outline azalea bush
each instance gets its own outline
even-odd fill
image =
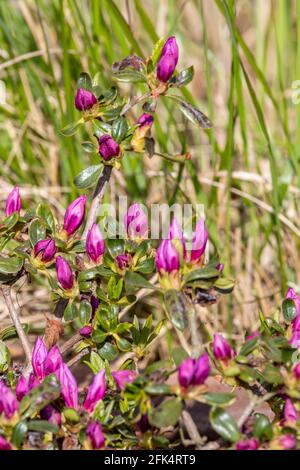
[[[254,332],[246,332],[244,345],[232,345],[220,331],[211,336],[199,322],[195,306],[215,304],[221,295],[228,295],[234,287],[234,281],[223,276],[224,267],[218,255],[208,243],[209,236],[203,216],[195,218],[190,240],[174,216],[165,237],[159,241],[149,238],[149,220],[141,205],[133,201],[121,220],[99,215],[102,199],[109,185],[112,172],[122,172],[123,161],[133,152],[146,159],[156,155],[171,162],[183,164],[192,157],[190,153],[171,155],[157,151],[151,129],[155,120],[159,120],[160,98],[173,100],[187,120],[203,129],[211,128],[209,118],[180,96],[180,89],[193,79],[193,66],[177,72],[178,48],[175,37],[158,41],[147,61],[134,54],[112,65],[113,80],[143,86],[144,93],[133,98],[121,97],[116,85],[104,90],[97,74],[93,79],[85,72],[79,76],[74,104],[80,117],[61,131],[69,139],[82,126],[87,126],[94,140],[82,141],[83,150],[91,154],[98,154],[99,163],[85,168],[75,179],[74,184],[83,193],[66,208],[63,220],[58,219],[54,206],[42,203],[25,212],[22,208],[22,189],[15,187],[7,199],[5,211],[0,222],[0,288],[13,325],[0,331],[0,449],[151,449],[174,448],[293,449],[298,446],[298,420],[300,393],[300,364],[296,353],[300,343],[300,299],[290,288],[280,310],[267,317],[260,311],[260,329]],[[26,282],[47,283],[53,307],[48,317],[44,335],[37,337],[33,348],[28,339],[28,325],[23,325],[11,299],[11,291],[21,278]],[[160,317],[150,314],[145,318],[130,314],[147,290],[161,305]],[[157,353],[158,338],[167,332],[178,339],[178,347],[170,357],[161,359]],[[242,388],[250,400],[237,421],[226,409],[236,400]],[[17,336],[24,350],[24,364],[12,361],[6,341]],[[194,402],[209,410],[208,416],[194,416],[191,407]],[[85,365],[86,377],[78,384],[74,371],[80,362]],[[227,386],[227,393],[211,391],[212,380]],[[188,349],[182,339],[188,330],[191,338]],[[257,411],[262,403],[270,410],[268,415]],[[208,420],[207,432],[203,434],[202,420]],[[132,112],[136,112],[136,119],[132,121]]]

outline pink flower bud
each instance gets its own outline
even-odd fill
[[[129,255],[125,254],[120,254],[115,257],[115,261],[118,268],[118,269],[122,270],[127,269],[125,268],[129,266],[129,263],[130,259]]]
[[[255,438],[251,438],[247,439],[241,440],[236,443],[236,450],[257,450],[259,446],[259,443],[257,439]]]
[[[60,366],[63,362],[63,359],[60,352],[58,347],[55,344],[49,351],[44,364],[45,374],[48,375],[55,372]]]
[[[113,157],[117,157],[120,153],[120,147],[118,143],[108,134],[105,134],[100,137],[98,141],[99,145],[99,153],[103,159],[103,160],[107,161],[113,158]]]
[[[167,82],[172,76],[175,70],[178,60],[179,53],[177,44],[176,39],[173,35],[167,40],[162,49],[161,55],[159,60],[157,64],[157,78],[162,82]]]
[[[45,377],[45,361],[47,357],[48,352],[45,344],[42,338],[38,337],[35,343],[35,345],[32,354],[32,365],[35,376],[40,380],[43,380]]]
[[[28,383],[29,391],[35,388],[40,385],[40,381],[39,380],[34,374],[35,373],[31,373],[29,377]]]
[[[293,372],[293,374],[296,379],[300,379],[300,362],[296,364],[295,364],[292,370]]]
[[[159,272],[163,271],[170,273],[173,271],[178,271],[180,266],[179,255],[177,250],[173,244],[171,240],[163,240],[157,250],[155,262],[156,262],[156,267]]]
[[[224,360],[233,358],[235,355],[235,353],[229,344],[222,336],[223,335],[216,334],[214,335],[213,344],[213,353],[215,358],[220,360]]]
[[[86,196],[82,195],[73,201],[68,207],[65,213],[63,229],[66,231],[69,236],[73,234],[82,224],[85,216],[86,202]]]
[[[102,428],[99,422],[95,421],[90,421],[86,429],[86,435],[88,438],[94,450],[100,449],[104,446],[105,442],[105,438],[102,431]]]
[[[222,273],[224,269],[224,264],[223,263],[219,263],[216,267],[217,270]]]
[[[83,111],[91,109],[97,102],[97,99],[95,95],[91,92],[85,89],[81,88],[77,90],[77,93],[75,99],[75,106],[79,111]]]
[[[287,434],[280,436],[279,441],[280,446],[285,450],[289,450],[294,449],[297,443],[296,437],[292,434]]]
[[[0,435],[0,450],[12,450],[12,446],[11,445],[4,437]]]
[[[179,383],[182,387],[187,388],[192,383],[194,374],[194,360],[191,358],[186,358],[180,365],[178,371],[178,379]]]
[[[297,421],[299,416],[297,411],[293,403],[290,399],[287,399],[285,403],[284,410],[284,421],[287,422]]]
[[[76,380],[71,371],[66,364],[62,363],[55,373],[56,373],[58,379],[61,385],[61,394],[67,406],[73,408],[78,409],[78,388]]]
[[[29,386],[24,376],[22,375],[21,375],[16,386],[16,388],[15,390],[18,401],[21,401],[24,396],[26,396],[29,391]]]
[[[173,217],[172,221],[169,228],[169,239],[172,240],[180,240],[182,244],[183,254],[184,259],[186,256],[186,250],[184,236],[182,231],[178,224],[178,223],[175,217]]]
[[[59,255],[56,260],[56,269],[57,277],[58,281],[63,289],[68,290],[72,289],[72,288],[74,284],[74,275],[71,268],[70,264],[63,258]]]
[[[152,115],[145,113],[141,115],[137,121],[137,122],[139,125],[139,127],[143,127],[147,126],[149,128],[151,127],[154,121],[154,119]]]
[[[14,395],[10,389],[3,383],[5,382],[0,381],[0,415],[4,414],[7,419],[9,419],[14,415],[18,408],[18,403]]]
[[[60,427],[62,423],[61,414],[58,410],[57,410],[51,405],[49,405],[47,406],[41,410],[40,414],[42,419],[49,421],[51,423]]]
[[[99,372],[99,373],[95,375],[91,384],[88,390],[88,392],[85,400],[83,406],[84,409],[89,412],[92,413],[97,403],[104,398],[106,389],[105,374],[105,369],[104,369]]]
[[[40,260],[47,263],[53,260],[56,252],[56,248],[54,240],[50,238],[51,239],[46,239],[38,241],[34,247],[34,256],[40,258]]]
[[[95,263],[96,264],[100,263],[105,250],[105,246],[103,237],[101,232],[97,224],[95,222],[92,227],[88,232],[86,240],[86,252],[91,261]]]
[[[81,335],[86,338],[90,338],[93,330],[93,327],[89,325],[87,325],[85,326],[79,330],[80,335]]]
[[[126,385],[131,383],[135,380],[137,376],[137,372],[133,370],[121,370],[116,372],[112,372],[112,375],[114,379],[119,390],[121,390],[125,389]]]
[[[298,296],[293,288],[289,288],[286,294],[285,299],[289,299],[293,300],[294,303],[297,311],[298,316],[300,313],[300,300],[299,296]]]
[[[199,219],[199,220],[196,225],[193,238],[192,245],[192,249],[190,255],[190,260],[195,262],[199,261],[205,250],[206,245],[208,238],[208,234],[205,223],[204,219]]]
[[[148,223],[147,218],[141,207],[138,203],[134,203],[136,204],[131,205],[128,210],[124,217],[124,224],[127,234],[130,239],[143,238],[147,238],[148,232]]]
[[[292,335],[289,341],[289,344],[294,348],[300,348],[300,330],[295,330]]]
[[[15,187],[10,193],[7,198],[6,203],[5,213],[6,217],[10,216],[11,215],[15,212],[20,213],[21,205],[21,200],[19,191],[19,187]]]
[[[194,371],[192,383],[194,385],[201,385],[205,382],[209,375],[210,371],[210,366],[209,357],[207,353],[205,353],[197,359],[194,360]]]

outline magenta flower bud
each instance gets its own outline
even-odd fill
[[[135,380],[137,376],[137,372],[133,370],[121,370],[116,372],[112,372],[112,375],[119,390],[124,390],[126,386],[126,385],[131,383]]]
[[[235,353],[229,344],[223,337],[223,336],[218,334],[214,334],[213,345],[213,353],[215,358],[220,360],[224,360],[233,358],[235,355]]]
[[[118,143],[108,134],[105,134],[100,137],[98,141],[99,145],[99,153],[103,159],[103,160],[107,161],[114,157],[117,157],[120,153],[120,147]]]
[[[88,390],[88,392],[85,400],[83,406],[84,409],[89,412],[92,413],[97,403],[104,398],[106,390],[105,373],[105,369],[104,369],[99,372],[99,373],[95,375],[91,384]]]
[[[295,448],[297,441],[295,436],[291,434],[287,434],[280,436],[279,441],[280,446],[285,450],[290,450]]]
[[[18,403],[14,395],[10,389],[3,383],[5,382],[0,381],[0,415],[3,413],[7,419],[9,419],[14,415],[18,408]]]
[[[79,330],[80,335],[86,338],[90,338],[93,330],[93,327],[89,325],[87,325],[85,326]]]
[[[208,238],[208,234],[205,223],[204,219],[199,219],[199,220],[196,225],[193,238],[192,245],[192,249],[190,255],[190,260],[195,262],[199,261],[205,250],[206,245]]]
[[[29,377],[28,382],[29,391],[35,388],[40,385],[40,381],[39,380],[34,374],[35,373],[31,373]]]
[[[125,268],[129,266],[129,262],[130,260],[129,255],[125,254],[120,254],[115,257],[115,261],[118,268],[118,269],[122,270],[127,269]]]
[[[35,245],[34,248],[34,256],[36,257],[40,257],[41,261],[45,262],[49,262],[53,260],[56,252],[56,246],[54,240],[50,238],[51,239],[46,239],[38,241]]]
[[[21,200],[19,191],[19,187],[15,187],[10,193],[7,198],[6,203],[5,213],[6,217],[10,216],[11,215],[15,212],[20,213],[21,207]]]
[[[64,223],[63,228],[69,236],[73,234],[82,224],[85,216],[86,202],[86,196],[82,195],[73,201],[67,208],[64,218]]]
[[[177,250],[170,240],[164,239],[158,248],[156,253],[156,257],[155,261],[157,270],[160,272],[163,270],[166,272],[170,273],[173,271],[178,271],[180,266],[179,254]]]
[[[130,206],[127,212],[124,217],[124,224],[127,234],[130,239],[143,238],[147,238],[148,232],[148,224],[147,217],[141,207],[138,203],[134,203],[134,204]]]
[[[12,450],[12,446],[10,444],[4,437],[0,435],[0,450]]]
[[[63,359],[60,352],[58,347],[54,344],[48,353],[47,357],[44,364],[45,375],[48,375],[55,372],[60,366],[63,362]]]
[[[40,411],[41,418],[50,422],[51,423],[60,427],[62,423],[61,414],[58,410],[56,410],[52,405],[48,405]]]
[[[293,403],[290,399],[287,399],[285,403],[284,410],[284,421],[286,422],[297,421],[299,416],[297,411]]]
[[[96,103],[97,105],[97,99],[95,95],[91,92],[85,89],[81,88],[77,90],[77,93],[75,99],[75,106],[79,111],[83,111],[91,109]]]
[[[86,429],[86,435],[88,438],[94,450],[100,449],[104,446],[105,442],[105,438],[102,431],[102,428],[99,422],[94,421],[90,421]]]
[[[169,228],[169,234],[168,236],[170,240],[180,240],[182,244],[183,254],[184,259],[186,256],[186,251],[185,242],[184,238],[183,233],[175,217],[173,217],[172,221]]]
[[[24,396],[26,396],[30,389],[29,390],[29,386],[24,376],[22,375],[21,375],[16,386],[15,390],[18,401],[21,401]]]
[[[45,344],[42,338],[38,337],[35,343],[34,348],[32,354],[32,365],[35,376],[40,380],[43,380],[45,377],[45,361],[47,357],[48,352]]]
[[[292,370],[293,372],[293,374],[296,379],[300,379],[300,363],[296,363],[298,364],[295,364]]]
[[[56,374],[61,385],[61,394],[67,406],[73,408],[78,409],[78,388],[76,380],[71,371],[66,364],[62,363],[55,373]]]
[[[224,264],[223,263],[219,263],[216,267],[217,270],[222,273],[224,269]]]
[[[101,260],[105,250],[105,246],[103,237],[101,232],[97,224],[95,222],[92,227],[88,232],[86,240],[86,252],[91,261],[95,263],[95,264],[100,263]]]
[[[154,121],[154,119],[152,115],[145,113],[141,115],[137,121],[137,122],[139,125],[139,127],[143,127],[146,126],[150,128],[152,125]]]
[[[296,293],[293,288],[289,288],[286,294],[285,299],[289,299],[293,300],[294,303],[297,311],[298,316],[300,313],[300,299],[298,295]]]
[[[74,284],[74,275],[71,268],[70,264],[63,258],[59,255],[56,260],[56,269],[57,277],[58,281],[63,289],[67,290],[72,289],[72,288]]]
[[[180,385],[184,388],[188,388],[188,386],[192,383],[194,374],[194,360],[191,358],[186,358],[180,365],[178,371],[178,380]]]
[[[148,431],[151,427],[150,422],[149,424],[148,416],[147,414],[143,414],[140,419],[136,424],[137,429],[142,433],[144,433]]]
[[[178,60],[179,53],[177,44],[176,39],[173,35],[167,40],[162,49],[161,55],[159,60],[157,64],[157,68],[156,71],[158,80],[162,82],[167,82],[172,76],[175,70]]]
[[[251,438],[247,439],[241,440],[236,443],[236,450],[257,450],[259,446],[259,443],[257,439],[255,438]]]
[[[90,301],[92,308],[92,319],[93,319],[97,310],[99,306],[99,302],[97,298],[93,295],[92,295],[90,299]]]
[[[207,353],[205,353],[197,359],[194,360],[194,372],[192,382],[193,385],[201,385],[205,382],[209,375],[210,371],[210,366],[209,357]]]

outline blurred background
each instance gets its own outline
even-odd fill
[[[204,131],[187,124],[183,116],[172,107],[172,103],[162,99],[158,108],[154,133],[157,148],[168,153],[192,152],[192,160],[183,166],[132,154],[124,159],[123,170],[115,172],[106,201],[114,201],[119,194],[127,194],[130,199],[148,204],[160,202],[204,203],[211,241],[219,252],[227,274],[237,279],[235,291],[212,309],[199,308],[199,314],[209,330],[227,331],[230,337],[237,340],[257,326],[259,308],[267,315],[274,312],[288,284],[299,290],[300,282],[299,242],[300,238],[299,206],[300,186],[300,104],[296,104],[300,77],[300,1],[290,0],[0,0],[0,78],[1,82],[0,127],[0,210],[13,185],[20,185],[25,206],[29,207],[41,198],[49,201],[61,218],[67,202],[78,195],[72,181],[81,169],[97,161],[97,157],[84,152],[80,143],[89,138],[87,128],[69,139],[60,135],[60,128],[80,117],[74,106],[76,81],[81,71],[101,74],[104,89],[111,81],[111,64],[132,53],[148,56],[158,38],[175,34],[180,50],[178,70],[194,64],[195,80],[181,93],[212,119],[213,130]],[[16,298],[25,320],[43,326],[48,309],[49,294],[44,286],[20,286]],[[126,85],[120,85],[120,94],[130,94],[137,91]],[[0,323],[9,324],[6,311],[0,307]],[[145,302],[160,309],[158,300],[148,296]],[[142,111],[137,107],[132,110],[132,120],[136,119]]]

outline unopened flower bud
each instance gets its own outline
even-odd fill
[[[56,260],[56,269],[57,277],[58,281],[63,289],[68,290],[72,289],[72,288],[74,284],[74,275],[71,268],[70,264],[63,258],[59,255]]]
[[[61,394],[65,402],[68,407],[78,409],[78,388],[76,380],[71,371],[66,364],[62,363],[56,372],[57,377],[61,385]]]
[[[38,241],[35,245],[34,248],[34,255],[35,257],[39,257],[41,261],[47,263],[53,260],[56,252],[56,246],[54,240],[50,238],[51,239],[46,239]]]
[[[130,256],[127,254],[121,254],[116,256],[115,261],[118,268],[118,269],[123,270],[127,268],[125,267],[128,267],[130,263]]]
[[[135,203],[135,204],[131,205],[126,213],[124,217],[124,223],[125,229],[129,238],[132,239],[143,238],[147,238],[148,232],[148,223],[147,218],[144,212],[139,204]]]
[[[14,415],[18,408],[18,403],[13,393],[4,383],[5,382],[0,381],[0,415],[4,414],[7,419],[9,419]]]
[[[1,435],[0,436],[0,450],[12,450],[12,447],[10,443]]]
[[[255,438],[251,438],[247,439],[241,440],[236,443],[236,450],[257,450],[259,446],[259,443],[257,439]]]
[[[180,266],[179,254],[176,248],[173,244],[171,240],[164,239],[158,248],[156,253],[156,257],[155,261],[157,270],[161,273],[163,271],[170,273],[173,271],[178,271]]]
[[[55,344],[50,350],[47,355],[44,365],[46,375],[53,373],[58,369],[63,362],[63,359],[60,352],[58,347]]]
[[[45,361],[47,357],[48,352],[45,344],[42,338],[38,337],[35,343],[34,348],[32,354],[32,365],[35,376],[40,380],[43,380],[45,377]]]
[[[15,212],[20,213],[21,205],[21,201],[19,189],[18,187],[15,187],[10,193],[7,198],[6,203],[5,213],[6,217],[10,216],[11,215]]]
[[[157,64],[157,68],[156,71],[158,80],[162,82],[167,82],[172,76],[175,70],[178,60],[179,53],[177,44],[176,39],[173,35],[167,40],[162,49],[161,55],[159,60]]]
[[[87,325],[83,327],[79,330],[80,335],[86,338],[90,338],[93,330],[93,327],[89,325]]]
[[[193,238],[192,245],[192,249],[190,255],[190,261],[195,262],[199,261],[205,250],[206,245],[208,238],[208,234],[205,223],[204,219],[199,219],[199,220],[196,225]]]
[[[20,401],[22,400],[24,396],[26,396],[29,391],[29,386],[24,376],[22,375],[21,375],[16,386],[16,388],[15,390],[18,401]]]
[[[77,89],[77,93],[75,99],[75,107],[80,111],[85,111],[90,109],[97,103],[97,99],[95,95],[91,92],[90,91],[83,88]]]
[[[85,400],[83,406],[84,409],[89,412],[92,413],[97,403],[104,398],[106,389],[105,374],[105,369],[104,369],[99,372],[99,373],[95,375],[91,384],[88,390],[88,392]]]
[[[97,224],[95,222],[92,227],[88,232],[86,240],[86,252],[91,261],[95,263],[96,264],[100,263],[105,250],[105,246],[103,237],[101,232]]]
[[[40,414],[42,419],[46,420],[55,425],[59,427],[62,425],[61,413],[57,410],[51,405],[47,405],[46,407],[41,410]]]
[[[105,442],[105,438],[103,434],[101,425],[99,422],[95,421],[90,421],[86,429],[86,435],[90,442],[93,449],[95,450],[100,449],[104,446]]]
[[[121,370],[116,372],[112,372],[112,375],[114,379],[119,390],[123,390],[126,386],[126,385],[131,383],[135,380],[137,376],[137,372],[133,370]]]
[[[223,335],[216,334],[214,335],[213,344],[213,353],[215,358],[219,360],[222,360],[231,359],[235,356],[235,352],[234,351],[229,344],[222,336]]]
[[[114,157],[115,157],[119,156],[120,152],[120,147],[118,143],[108,134],[105,134],[100,137],[98,141],[99,145],[99,153],[103,159],[103,160],[108,161]]]
[[[84,219],[86,206],[86,196],[82,195],[73,201],[68,207],[65,213],[63,229],[67,234],[69,236],[73,234],[81,225]]]

